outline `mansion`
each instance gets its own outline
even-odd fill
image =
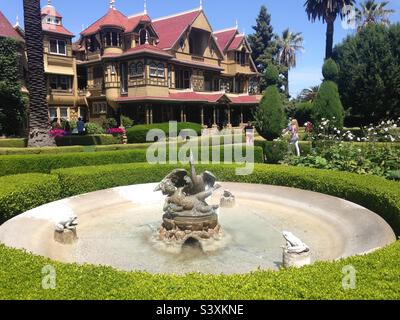
[[[194,122],[210,127],[215,126],[226,127],[239,126],[252,119],[252,113],[260,100],[258,84],[259,75],[251,56],[251,50],[245,36],[239,32],[237,27],[218,31],[213,30],[202,8],[189,11],[158,19],[152,19],[146,11],[128,17],[115,8],[115,1],[111,0],[109,10],[101,17],[80,33],[79,41],[72,42],[74,35],[64,27],[63,18],[52,5],[50,0],[42,10],[42,20],[44,39],[44,54],[45,72],[47,76],[49,113],[51,119],[75,120],[81,116],[87,121],[102,123],[106,118],[113,117],[117,119],[122,115],[130,117],[137,124],[147,124],[171,121]],[[23,42],[23,31],[17,24],[14,28]],[[0,21],[0,37],[2,33],[2,25]]]

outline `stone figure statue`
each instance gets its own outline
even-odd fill
[[[214,191],[221,187],[216,182],[216,177],[211,173],[207,171],[199,175],[197,175],[193,159],[191,155],[190,166],[191,164],[191,175],[184,169],[177,169],[173,171],[162,180],[160,184],[156,187],[155,192],[162,191],[163,194],[167,196],[164,207],[164,211],[170,219],[176,216],[191,216],[195,217],[204,216],[215,214],[219,206],[211,206],[207,204],[206,199],[212,195]]]
[[[75,231],[78,224],[77,222],[77,218],[76,216],[72,216],[65,220],[58,222],[55,226],[55,231],[62,233],[67,230],[74,231]]]
[[[283,234],[284,239],[285,237],[286,243],[286,248],[285,248],[288,253],[293,253],[300,254],[305,253],[310,251],[310,248],[299,239],[290,232],[284,231]]]

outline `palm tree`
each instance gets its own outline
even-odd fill
[[[304,89],[300,94],[297,99],[303,102],[314,102],[316,98],[319,91],[320,86],[312,86],[312,87]]]
[[[359,25],[358,29],[360,30],[365,27],[372,24],[380,24],[387,27],[390,23],[389,16],[395,12],[395,10],[388,9],[384,8],[390,3],[386,1],[380,3],[376,3],[375,0],[366,0],[365,2],[360,4],[360,8],[356,8],[356,19]]]
[[[48,111],[46,78],[45,80],[43,53],[43,39],[41,15],[40,0],[23,0],[24,8],[25,32],[25,41],[28,60],[28,64],[29,110],[29,135],[28,146],[36,147],[54,145],[54,139],[50,138],[48,133],[51,128]]]
[[[334,22],[339,14],[342,19],[345,16],[343,8],[344,10],[346,6],[351,6],[355,4],[355,0],[306,0],[305,5],[309,20],[313,22],[317,19],[321,20],[327,23],[326,42],[326,52],[325,59],[331,58],[333,49]]]
[[[282,37],[277,37],[277,44],[279,49],[277,59],[279,64],[285,67],[284,75],[286,80],[285,90],[288,97],[289,95],[289,71],[291,68],[296,66],[296,55],[297,51],[303,51],[304,47],[302,46],[303,42],[303,38],[302,33],[294,33],[287,29],[282,32]]]

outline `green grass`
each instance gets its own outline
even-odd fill
[[[6,139],[0,138],[0,148],[25,148],[27,145],[27,139],[23,138],[14,138]]]

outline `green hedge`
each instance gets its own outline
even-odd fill
[[[128,142],[131,143],[143,143],[148,142],[146,139],[148,131],[155,129],[159,129],[165,132],[166,136],[169,137],[169,123],[159,123],[161,124],[142,125],[138,125],[131,128],[127,130]],[[194,123],[177,123],[178,134],[183,130],[187,129],[191,129],[195,131],[197,135],[201,135],[202,127],[201,125]]]
[[[0,157],[0,176],[34,172],[43,173],[50,173],[51,170],[61,168],[67,168],[81,166],[85,166],[102,165],[118,163],[136,163],[147,162],[147,149],[140,149],[138,150],[128,150],[101,152],[50,154],[26,155],[12,155]],[[254,148],[255,162],[262,163],[263,161],[263,155],[262,148]],[[218,146],[216,148],[220,150],[221,161],[223,161],[225,149]],[[210,148],[209,157],[210,161],[212,158],[212,148]],[[167,160],[169,157],[169,153],[167,153]],[[201,156],[202,152],[199,153]]]
[[[0,224],[20,213],[31,209],[52,201],[59,200],[61,193],[61,188],[57,176],[41,174],[23,174],[11,176],[0,177]]]
[[[263,148],[264,153],[265,157],[265,161],[270,164],[277,164],[284,159],[290,150],[294,148],[294,146],[290,146],[287,141],[268,141],[256,140],[255,145]],[[312,149],[312,145],[311,142],[304,141],[300,141],[299,143],[301,154],[304,156],[310,154]],[[296,152],[293,149],[292,152]]]
[[[25,148],[0,148],[0,155],[17,155],[40,154],[56,154],[67,153],[90,152],[118,151],[126,150],[130,150],[147,149],[151,144],[129,144],[125,145],[119,144],[115,144],[113,145],[104,145],[82,146],[58,147]]]
[[[62,137],[55,138],[57,146],[82,146],[105,145],[112,145],[121,143],[121,139],[112,135],[104,134],[99,135],[85,135],[81,136],[77,135],[73,135]]]
[[[27,145],[28,140],[24,138],[18,139],[19,138],[11,139],[6,139],[0,138],[0,148],[25,148]]]

